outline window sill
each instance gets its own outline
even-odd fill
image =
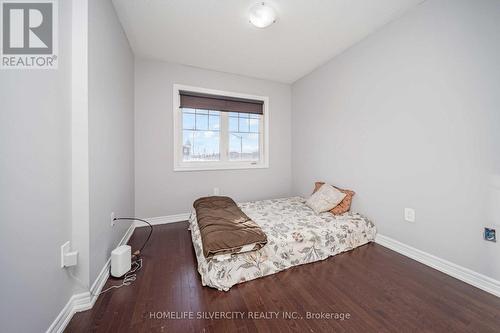
[[[208,164],[202,165],[178,165],[174,166],[174,172],[193,171],[208,171],[227,170],[231,170],[254,169],[261,169],[270,168],[268,163],[255,164],[245,163],[227,163],[229,164],[206,165]]]

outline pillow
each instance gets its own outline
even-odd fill
[[[306,205],[310,207],[317,214],[328,211],[332,209],[336,206],[345,198],[346,194],[338,190],[334,187],[327,184],[323,184],[316,192],[312,194],[310,198],[306,201]]]
[[[349,211],[352,202],[352,198],[355,194],[355,192],[351,190],[343,189],[336,187],[335,188],[347,195],[345,197],[337,206],[330,210],[331,213],[335,215],[340,215],[345,213]],[[323,182],[315,182],[315,187],[313,193],[313,194],[318,191],[320,187],[325,183]]]

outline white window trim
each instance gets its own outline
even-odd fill
[[[178,84],[173,84],[173,142],[174,162],[173,171],[194,171],[217,170],[246,169],[256,169],[269,168],[269,97],[265,96],[260,96],[234,92],[217,90]],[[263,120],[261,123],[261,132],[260,149],[261,157],[259,162],[249,161],[229,161],[225,160],[210,162],[206,161],[195,161],[189,162],[183,161],[181,145],[182,141],[182,120],[180,106],[180,90],[232,97],[259,100],[264,102],[263,107]],[[227,152],[226,141],[221,139],[221,155]],[[221,137],[226,130],[227,124],[221,123]]]

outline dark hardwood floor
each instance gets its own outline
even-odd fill
[[[65,332],[312,332],[500,332],[500,299],[376,244],[370,244],[320,262],[296,267],[277,274],[234,286],[228,293],[206,287],[202,287],[186,221],[180,223],[156,226],[150,243],[143,251],[144,265],[133,284],[101,295],[92,310],[75,314]],[[196,318],[201,311],[211,315],[233,312],[242,312],[245,319],[239,319],[235,313],[232,319],[178,319],[184,315],[189,316],[189,311]],[[329,313],[349,314],[349,319],[306,319],[307,312],[319,315]],[[129,242],[135,250],[146,237],[147,228],[138,228]],[[111,279],[106,284],[105,288],[120,281]],[[287,314],[297,319],[287,319],[282,317]],[[169,314],[178,318],[165,318]],[[263,316],[274,317],[267,320]]]

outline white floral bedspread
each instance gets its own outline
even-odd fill
[[[266,234],[269,242],[261,250],[233,255],[224,261],[208,260],[203,256],[201,237],[196,219],[196,215],[193,211],[189,222],[193,244],[198,262],[198,270],[201,276],[203,285],[226,291],[235,284],[270,275],[294,266],[318,261],[363,245],[375,239],[376,229],[373,223],[358,213],[347,213],[339,216],[335,216],[329,213],[316,214],[304,204],[305,200],[300,197],[287,198],[258,201],[238,204],[245,214],[258,223]]]

